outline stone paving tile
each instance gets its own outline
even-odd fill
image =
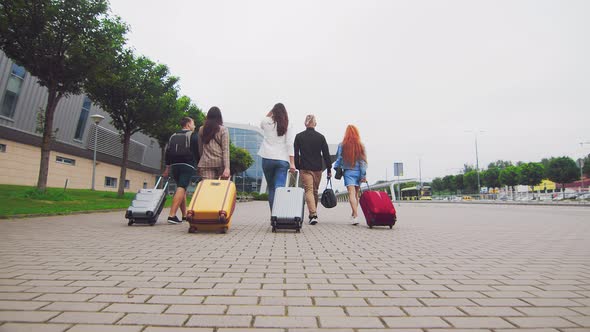
[[[388,326],[394,328],[426,328],[447,327],[451,326],[439,317],[384,317],[383,319]]]
[[[125,332],[139,332],[144,326],[124,326],[108,325],[88,324],[90,325],[84,324],[75,325],[75,326],[67,332]]]
[[[108,303],[99,303],[77,302],[54,302],[44,307],[40,310],[57,311],[82,311],[97,312],[109,305]]]
[[[101,324],[112,324],[119,320],[119,319],[125,315],[121,313],[114,313],[92,312],[64,312],[51,320],[51,322],[58,323],[78,323]]]
[[[186,322],[189,317],[188,315],[172,314],[141,314],[131,313],[133,314],[128,314],[122,319],[117,323],[123,325],[145,325],[168,326],[182,326]]]
[[[35,310],[40,308],[50,303],[50,302],[27,301],[0,301],[0,310]]]
[[[0,322],[45,322],[61,313],[53,311],[48,312],[40,311],[0,311]]]
[[[257,316],[254,321],[254,327],[263,328],[274,328],[278,327],[283,328],[299,328],[304,327],[313,328],[317,327],[317,322],[316,318],[312,317],[286,317],[264,316]]]
[[[18,323],[6,323],[0,327],[0,332],[64,332],[73,325],[67,324],[40,324]]]
[[[249,327],[252,320],[252,316],[234,315],[191,315],[189,321],[184,325],[189,326],[202,327]]]
[[[511,322],[515,325],[522,328],[536,328],[551,327],[556,328],[577,327],[576,324],[562,318],[556,317],[523,317],[511,318],[510,316],[507,320]]]
[[[446,320],[451,323],[454,327],[461,328],[491,328],[495,329],[500,328],[510,328],[515,327],[507,321],[501,318],[497,317],[445,317],[445,321]]]
[[[198,328],[178,327],[147,327],[146,329],[141,332],[212,332],[215,330],[212,328]],[[219,329],[218,332],[220,331]]]

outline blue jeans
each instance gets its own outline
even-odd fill
[[[262,158],[262,167],[265,178],[267,183],[269,195],[269,204],[272,212],[273,202],[276,188],[285,187],[287,176],[288,171],[290,166],[289,162],[283,160],[279,160],[269,159]]]

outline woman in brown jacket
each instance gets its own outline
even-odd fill
[[[230,173],[229,130],[223,125],[223,121],[220,109],[214,106],[208,111],[205,123],[199,130],[198,135],[198,142],[199,146],[200,160],[198,164],[198,171],[200,176],[204,179],[219,179],[217,178],[229,179]]]

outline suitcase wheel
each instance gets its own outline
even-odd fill
[[[374,227],[371,225],[369,225],[369,228],[372,229]]]
[[[193,227],[189,227],[188,232],[189,233],[195,233],[197,229]]]
[[[132,226],[134,222],[133,220],[129,220],[128,225],[128,226]]]
[[[272,232],[275,233],[276,233],[276,227],[272,227]]]
[[[393,225],[390,225],[389,228],[392,229]]]
[[[299,227],[297,230],[296,228],[296,233],[300,233],[301,231],[301,230]]]
[[[220,232],[222,234],[226,234],[228,230],[228,229],[229,228],[225,227],[221,229]]]

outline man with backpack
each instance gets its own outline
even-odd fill
[[[192,176],[195,175],[195,166],[197,165],[199,157],[198,148],[198,135],[194,134],[195,127],[194,120],[189,117],[183,117],[180,121],[181,130],[175,133],[170,137],[165,156],[166,168],[162,176],[167,177],[170,173],[173,178],[177,187],[174,195],[168,219],[168,223],[173,224],[179,224],[186,219],[186,191]],[[179,207],[182,214],[182,219],[178,219],[176,214]]]

